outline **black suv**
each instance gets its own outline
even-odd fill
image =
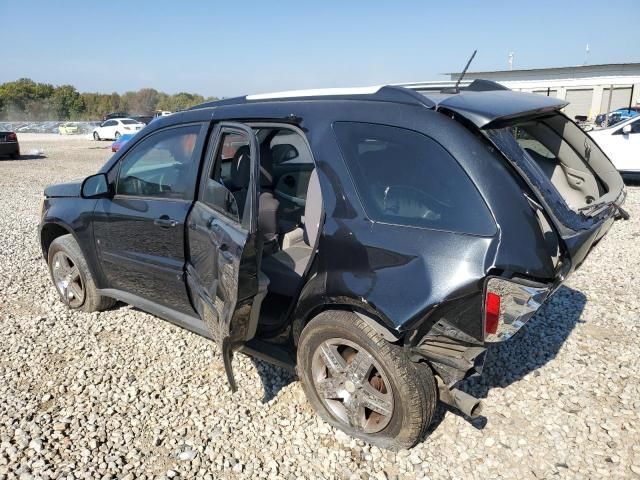
[[[559,111],[566,103],[549,97],[513,92],[491,82],[477,81],[460,91],[424,94],[397,86],[257,95],[209,103],[160,119],[141,131],[92,176],[82,182],[49,186],[45,191],[39,235],[54,283],[67,306],[89,312],[109,308],[117,298],[217,341],[233,389],[232,354],[238,350],[296,370],[311,404],[327,422],[357,437],[388,448],[408,447],[420,440],[430,422],[438,399],[473,417],[478,413],[479,401],[454,387],[461,380],[480,371],[489,345],[513,336],[624,213],[620,206],[625,196],[621,177],[601,150],[578,126]]]

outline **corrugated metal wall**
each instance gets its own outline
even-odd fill
[[[564,109],[564,113],[572,119],[577,115],[581,115],[588,116],[590,112],[594,92],[593,89],[576,89],[574,90],[567,90],[565,98],[569,103]]]
[[[631,87],[624,87],[616,88],[614,87],[613,91],[613,95],[611,98],[611,103],[609,112],[620,108],[628,107],[630,99],[631,93]],[[611,89],[606,87],[603,91],[602,99],[599,113],[603,113],[607,112],[608,105]],[[632,106],[634,105],[632,101]]]

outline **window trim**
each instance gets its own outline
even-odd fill
[[[257,227],[257,214],[258,204],[255,202],[247,202],[254,187],[257,193],[256,197],[259,197],[259,185],[250,185],[245,202],[245,209],[242,216],[239,221],[232,217],[226,212],[214,208],[204,202],[203,197],[211,169],[215,167],[218,152],[222,147],[220,141],[224,135],[228,133],[239,134],[246,136],[247,132],[242,129],[233,126],[234,122],[249,128],[255,138],[255,133],[251,127],[245,123],[228,120],[221,120],[212,124],[213,128],[207,132],[207,146],[202,163],[202,167],[199,173],[200,177],[197,182],[197,191],[194,195],[194,202],[199,202],[214,214],[223,216],[227,220],[244,231],[251,233],[251,216],[248,211],[247,207],[256,209],[256,229]],[[253,161],[254,157],[252,153],[249,160]],[[252,144],[251,138],[249,138],[249,144]]]
[[[119,198],[126,199],[157,200],[187,202],[191,203],[195,202],[197,177],[202,159],[204,141],[203,134],[206,139],[206,130],[207,126],[206,122],[191,122],[187,123],[168,126],[148,133],[134,142],[118,160],[107,173],[109,178],[113,172],[114,178],[108,182],[113,185],[113,199]],[[189,173],[191,175],[195,172],[194,184],[189,186],[189,190],[186,194],[184,198],[172,198],[157,196],[148,196],[124,194],[119,194],[117,190],[117,186],[123,164],[131,153],[143,142],[155,135],[171,130],[175,130],[192,126],[200,126],[193,153],[194,157],[192,163]]]
[[[314,169],[318,168],[314,154],[307,137],[300,127],[280,121],[245,121],[230,119],[221,119],[212,121],[212,127],[207,133],[206,137],[207,147],[203,153],[204,159],[202,162],[202,167],[199,173],[200,177],[197,183],[197,191],[194,196],[194,201],[197,201],[206,206],[213,212],[220,213],[233,222],[237,222],[233,218],[217,210],[213,209],[202,200],[202,196],[206,186],[206,182],[214,159],[217,152],[220,137],[223,129],[228,129],[236,133],[246,133],[242,130],[236,130],[229,126],[222,124],[238,123],[251,129],[253,134],[258,142],[258,148],[260,140],[257,136],[255,130],[263,128],[276,128],[287,129],[297,134],[301,137],[309,152],[313,163]],[[259,179],[256,183],[256,189],[258,200],[261,190]],[[233,223],[241,226],[245,230],[244,219],[240,219],[241,224]],[[259,209],[259,202],[255,207]]]
[[[377,224],[416,229],[449,233],[484,238],[491,238],[495,237],[499,230],[495,216],[486,199],[472,178],[464,167],[448,149],[432,136],[423,132],[402,126],[373,122],[354,120],[337,120],[331,122],[330,126],[333,136],[346,168],[347,173],[351,182],[365,217],[369,221]],[[485,234],[419,225],[413,225],[406,223],[396,223],[383,220],[374,219],[370,214],[367,209],[353,172],[342,146],[335,129],[335,125],[340,123],[366,125],[370,125],[402,130],[416,134],[426,138],[440,147],[451,159],[460,170],[481,200],[490,221],[493,231],[491,234]]]

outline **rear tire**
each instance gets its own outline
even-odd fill
[[[98,295],[93,278],[78,244],[70,233],[57,238],[51,243],[48,253],[48,264],[51,277],[61,299],[69,308],[89,312],[104,310],[111,307],[116,303],[115,299]]]
[[[122,135],[118,132],[115,132],[114,139],[117,140],[118,140],[118,138]]]
[[[16,160],[20,159],[21,155],[19,149],[18,151],[11,154],[10,153],[10,158]]]
[[[298,373],[307,397],[315,410],[325,421],[353,436],[386,449],[398,450],[411,447],[421,440],[431,422],[437,402],[437,388],[434,376],[427,365],[413,363],[401,347],[388,342],[355,314],[347,311],[326,311],[316,317],[302,330],[297,355]],[[334,353],[339,355],[331,360]]]
[[[99,132],[94,132],[93,135],[93,139],[96,141],[100,141],[101,139],[98,133]]]

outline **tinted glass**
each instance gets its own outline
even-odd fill
[[[493,235],[497,229],[486,205],[473,184],[457,162],[447,151],[431,138],[411,130],[375,124],[344,122],[336,122],[333,128],[367,214],[372,220],[387,223],[482,235]]]
[[[223,133],[217,148],[215,158],[202,195],[202,201],[210,207],[226,215],[239,223],[242,218],[249,188],[251,164],[249,145],[249,140],[244,134],[227,132]]]
[[[121,120],[122,124],[129,125],[133,124],[137,124],[140,123],[134,120]]]
[[[193,173],[194,151],[200,126],[189,126],[162,131],[147,138],[139,143],[128,152],[121,165],[116,190],[118,194],[125,195],[161,197],[181,199],[186,198],[193,187]]]
[[[285,164],[304,164],[313,165],[313,160],[308,152],[308,148],[300,135],[289,130],[282,129],[274,136],[270,143],[270,150],[272,159],[274,166]]]

